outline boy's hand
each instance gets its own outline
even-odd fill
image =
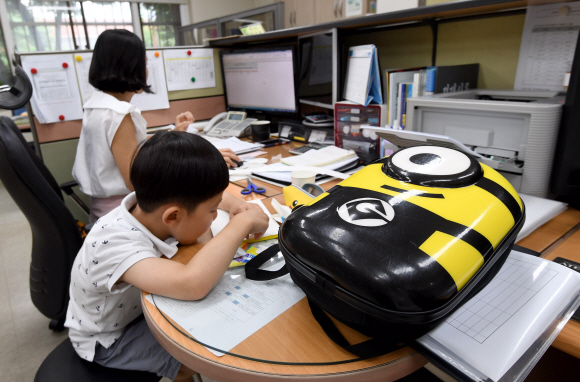
[[[223,148],[218,150],[220,151],[220,152],[224,158],[229,169],[230,168],[234,168],[238,167],[238,165],[232,161],[234,160],[238,162],[241,162],[241,160],[231,149],[227,148]]]
[[[195,119],[192,113],[188,111],[178,115],[176,118],[176,122],[175,126],[174,131],[183,131],[183,132],[187,131],[189,125],[195,121]]]
[[[256,204],[252,203],[243,202],[238,204],[237,204],[230,209],[230,220],[236,215],[249,210],[250,209],[257,209],[261,210],[261,207]]]
[[[250,227],[248,232],[248,236],[253,233],[254,239],[259,239],[264,233],[267,229],[269,225],[269,218],[260,207],[256,208],[250,208],[243,212],[236,214],[230,222],[231,224],[233,221],[242,221],[245,223],[249,223]],[[238,223],[234,223],[237,225]]]

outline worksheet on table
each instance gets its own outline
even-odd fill
[[[146,299],[157,306],[163,313],[171,318],[197,340],[212,347],[225,351],[230,350],[305,297],[301,289],[294,284],[289,275],[284,276],[275,280],[258,282],[245,279],[245,268],[231,268],[206,297],[198,301],[183,301],[155,295],[147,295]],[[274,270],[280,268],[281,264],[277,263],[265,269]],[[222,352],[208,348],[209,351],[218,356],[223,356]]]
[[[165,72],[167,83],[167,87],[169,91],[208,88],[212,88],[216,86],[214,55],[213,49],[170,49],[164,51]]]

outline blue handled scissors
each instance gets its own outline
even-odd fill
[[[261,194],[265,193],[266,189],[265,188],[256,186],[251,180],[249,177],[247,181],[248,183],[247,187],[241,190],[241,194],[246,195],[250,194],[253,192],[258,193],[256,194]]]

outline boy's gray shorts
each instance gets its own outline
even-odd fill
[[[175,378],[182,364],[171,356],[157,341],[152,334],[143,316],[141,316],[128,325],[122,335],[107,349],[97,342],[94,359],[93,361],[105,367],[129,370],[148,371],[156,374],[161,377],[165,377],[171,380]]]

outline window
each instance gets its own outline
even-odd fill
[[[179,29],[181,25],[181,21],[179,5],[173,4],[164,4],[142,3],[139,6],[143,37],[146,47],[157,47],[174,46],[179,44]]]
[[[80,7],[71,5],[71,2],[59,1],[10,0],[6,0],[12,30],[16,49],[21,52],[66,50],[74,48],[73,38],[70,27],[70,15],[80,11]]]
[[[8,83],[11,77],[8,55],[6,50],[3,32],[0,27],[0,85],[4,85]]]
[[[100,2],[82,1],[83,11],[87,27],[87,33],[89,37],[89,45],[92,50],[99,35],[105,30],[110,29],[125,29],[134,32],[132,21],[131,7],[129,2]],[[82,26],[82,16],[74,24]]]
[[[179,42],[178,33],[181,22],[179,4],[159,4],[143,3],[132,8],[129,1],[58,1],[36,0],[5,0],[8,10],[11,28],[13,32],[15,49],[19,52],[54,51],[82,49],[92,49],[100,33],[107,29],[125,29],[134,32],[134,28],[142,19],[142,30],[145,43],[147,47],[175,46]],[[138,9],[140,14],[133,14],[131,9]]]

